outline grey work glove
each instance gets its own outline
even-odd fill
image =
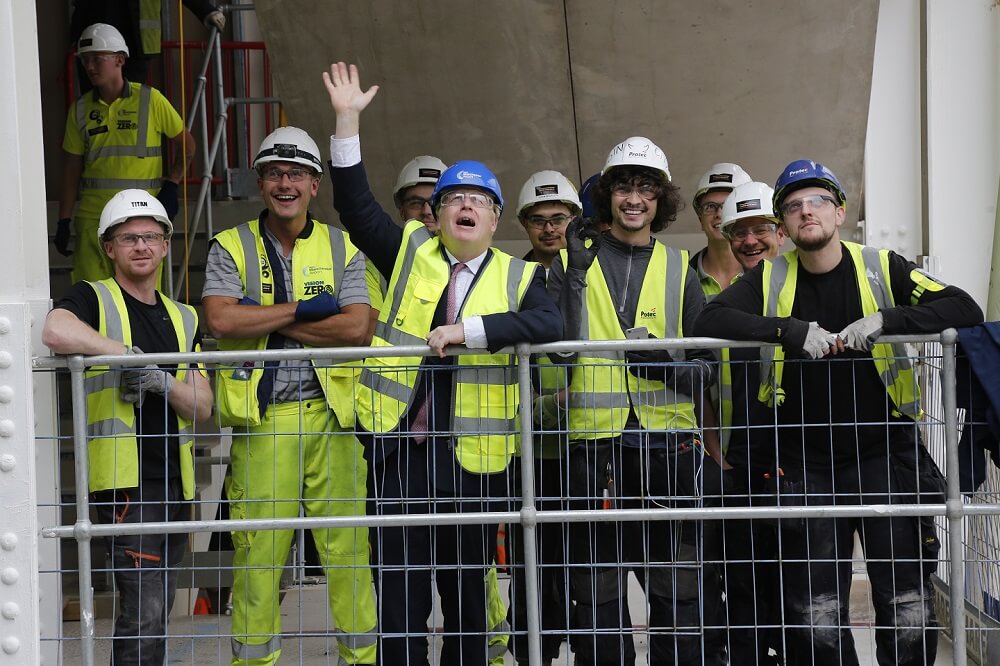
[[[884,319],[880,311],[853,322],[843,329],[838,335],[846,347],[858,351],[867,352],[871,350],[875,340],[882,334]]]
[[[123,392],[139,395],[138,402],[140,406],[145,393],[150,392],[161,395],[168,394],[176,380],[169,372],[161,369],[154,363],[143,367],[131,368],[124,370],[122,378]],[[128,353],[142,353],[141,349],[134,347]]]
[[[216,27],[220,32],[225,29],[226,21],[225,15],[221,10],[216,10],[205,16],[204,21],[206,28]]]
[[[588,270],[596,257],[601,241],[600,232],[593,226],[589,224],[587,220],[577,217],[568,226],[565,234],[567,244],[568,264],[569,268],[584,271]],[[591,241],[589,248],[586,243],[587,239]]]
[[[125,402],[134,404],[137,403],[141,404],[142,394],[138,391],[133,389],[125,384],[124,377],[124,369],[120,378],[119,395],[120,399]],[[129,355],[137,353],[142,353],[141,349],[134,347],[126,347],[126,354]]]
[[[813,359],[819,359],[827,355],[831,347],[834,343],[836,336],[819,326],[817,322],[809,322],[809,329],[805,340],[803,344],[803,352]]]

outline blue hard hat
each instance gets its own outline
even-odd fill
[[[504,205],[499,182],[494,173],[481,162],[470,160],[461,160],[447,168],[438,179],[431,197],[431,207],[436,209],[440,198],[446,189],[458,187],[474,187],[484,190],[493,195],[501,212]]]
[[[591,197],[593,189],[601,177],[601,173],[599,171],[587,179],[580,190],[579,195],[582,205],[582,216],[585,218],[593,218],[596,214],[596,210]]]
[[[793,191],[811,186],[823,187],[836,195],[841,206],[846,205],[846,193],[834,173],[827,167],[817,162],[801,159],[789,163],[779,176],[774,186],[773,205],[774,212],[779,212],[784,198]]]

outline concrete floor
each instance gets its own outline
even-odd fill
[[[328,616],[325,585],[320,584],[288,590],[282,604],[284,637],[281,664],[308,666],[333,665],[338,664],[335,641],[327,635]],[[230,618],[223,616],[196,616],[171,618],[167,665],[201,666],[229,664],[230,646],[227,636],[230,630]],[[874,633],[870,626],[873,620],[869,599],[867,578],[857,575],[852,590],[851,614],[855,641],[861,665],[874,664]],[[68,622],[63,625],[65,639],[63,664],[81,664],[78,622]],[[112,620],[97,619],[95,664],[109,663]],[[630,603],[635,621],[641,623],[644,616],[642,592],[634,582],[630,587]],[[942,637],[936,662],[939,666],[953,663],[950,641]],[[646,664],[646,643],[642,631],[636,631],[637,664]],[[432,641],[432,664],[436,664],[441,645],[440,636]],[[571,666],[571,653],[564,647],[557,664]],[[507,654],[506,663],[513,665],[513,659]],[[302,639],[296,635],[309,635]]]

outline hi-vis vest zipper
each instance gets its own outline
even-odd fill
[[[85,377],[88,423],[89,491],[93,492],[106,489],[135,487],[139,485],[139,462],[135,420],[136,416],[134,405],[121,400],[119,391],[120,369],[111,370],[105,366],[97,366],[87,371]],[[100,316],[98,333],[131,347],[132,343],[130,323],[121,288],[113,278],[89,283],[98,296]],[[197,314],[191,306],[179,303],[160,293],[160,297],[166,308],[178,342],[178,349],[184,352],[189,350],[197,332]],[[176,414],[178,426],[179,458],[184,499],[194,499],[193,430],[191,422]],[[191,365],[179,364],[176,375],[177,382],[184,382]]]
[[[879,343],[872,348],[871,356],[881,380],[895,407],[893,416],[906,415],[916,419],[920,416],[919,393],[910,355],[904,344]],[[849,252],[855,268],[863,316],[867,316],[895,306],[890,280],[889,263],[889,251],[842,241]],[[763,315],[770,317],[790,317],[794,305],[799,261],[797,250],[792,250],[764,263],[762,282],[763,290]],[[782,386],[784,363],[784,350],[780,347],[763,347],[761,351],[761,381],[757,399],[770,406],[781,405],[785,396]]]
[[[458,355],[453,386],[450,432],[454,433],[456,458],[465,470],[475,473],[490,473],[504,471],[516,449],[518,395],[515,363],[510,354],[484,354]],[[425,345],[435,311],[449,283],[450,266],[439,239],[431,236],[422,223],[413,219],[405,225],[402,243],[403,250],[397,257],[371,347]],[[395,430],[413,402],[419,367],[422,361],[421,357],[381,357],[374,355],[366,359],[356,394],[356,408],[359,423],[369,432],[386,433]],[[472,316],[518,311],[537,266],[491,248],[460,310],[459,320]]]
[[[291,300],[302,300],[314,296],[321,289],[337,295],[347,265],[358,251],[342,231],[311,219],[312,229],[308,237],[295,239]],[[264,247],[260,219],[221,232],[214,238],[233,258],[238,268],[246,297],[265,306],[274,305],[274,275]],[[217,372],[219,413],[222,425],[250,427],[261,423],[261,406],[258,401],[257,390],[263,375],[263,362],[247,361],[244,367],[223,369]],[[355,380],[361,370],[357,361],[334,364],[328,361],[312,361],[314,369],[328,404],[335,414],[341,427],[351,429],[354,425],[353,393]],[[268,336],[247,340],[219,339],[219,350],[262,350],[267,348]]]

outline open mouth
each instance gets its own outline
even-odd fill
[[[298,197],[292,194],[275,194],[274,197],[275,200],[285,203],[293,201]]]
[[[464,217],[459,217],[456,221],[456,225],[459,226],[473,228],[476,226],[475,220],[466,216],[462,216]]]
[[[633,216],[637,216],[642,215],[645,211],[645,209],[640,207],[623,207],[621,210],[624,215]]]
[[[753,250],[747,250],[741,251],[741,254],[748,257],[754,257],[759,255],[765,252],[765,248],[761,247]]]

